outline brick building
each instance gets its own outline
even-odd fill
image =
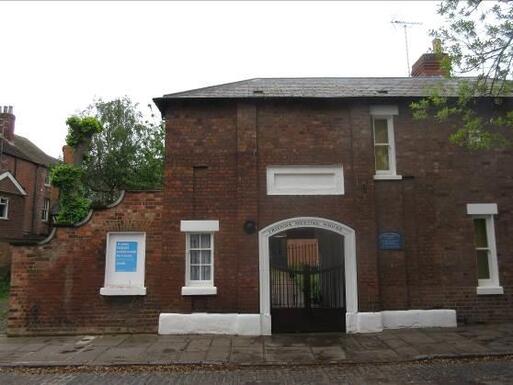
[[[49,211],[51,203],[51,189],[48,177],[48,167],[57,161],[46,154],[26,138],[15,134],[15,116],[11,107],[4,107],[0,112],[0,240],[7,240],[27,238],[39,238],[48,234],[49,230]]]
[[[496,322],[513,320],[513,240],[510,235],[513,221],[513,154],[507,149],[475,153],[449,143],[450,126],[433,120],[413,121],[409,107],[410,102],[428,95],[430,87],[442,83],[448,97],[456,97],[459,79],[442,80],[435,55],[427,55],[416,64],[413,78],[337,78],[255,79],[173,94],[154,99],[166,121],[166,168],[163,192],[129,192],[109,209],[92,212],[82,224],[56,229],[46,241],[13,247],[13,288],[8,325],[10,334],[107,332],[214,333],[262,334],[286,331],[332,331],[363,332],[402,327],[454,326],[458,322]],[[501,108],[512,108],[512,98],[504,98]],[[477,101],[489,109],[487,100]]]

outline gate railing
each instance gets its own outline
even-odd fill
[[[303,264],[288,266],[281,266],[277,264],[271,264],[271,305],[275,308],[301,308],[305,309],[318,308],[342,308],[344,303],[343,296],[343,265],[341,264],[322,269],[317,266],[312,266],[309,264]]]

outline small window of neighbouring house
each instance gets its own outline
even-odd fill
[[[9,199],[4,197],[0,197],[0,219],[8,219],[8,213],[9,203]]]
[[[44,185],[46,186],[50,186],[50,175],[49,171],[48,171],[45,176]]]
[[[47,223],[49,216],[50,200],[48,199],[44,199],[43,206],[41,213],[41,220]]]

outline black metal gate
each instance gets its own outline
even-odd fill
[[[271,274],[271,300],[272,332],[314,332],[345,331],[345,297],[343,245],[343,237],[332,232],[328,238],[323,237],[304,239],[279,239],[271,240],[270,260]]]

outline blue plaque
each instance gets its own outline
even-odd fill
[[[384,232],[379,234],[378,242],[380,250],[402,250],[402,238],[400,233],[394,232]]]
[[[115,272],[137,272],[137,241],[117,241],[115,249]]]

